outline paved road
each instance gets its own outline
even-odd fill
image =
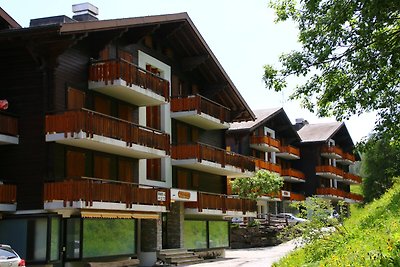
[[[226,250],[225,259],[217,259],[216,261],[199,264],[191,265],[187,266],[200,267],[264,267],[268,267],[294,249],[296,245],[294,241],[289,241],[289,242],[281,244],[277,246],[262,248],[238,249],[232,249]]]

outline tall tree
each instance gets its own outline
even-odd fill
[[[400,176],[400,147],[395,143],[382,139],[374,142],[369,149],[365,151],[361,165],[361,174],[363,178],[362,188],[365,202],[370,202],[384,194],[394,183],[394,177]]]
[[[281,67],[277,68],[271,65],[266,65],[263,79],[267,88],[279,91],[284,89],[287,85],[286,79],[290,76],[305,77],[305,82],[298,85],[290,99],[300,99],[303,106],[321,116],[334,116],[339,120],[345,119],[354,114],[360,114],[367,111],[377,111],[378,117],[375,126],[376,136],[379,140],[382,136],[399,140],[400,132],[400,96],[399,92],[400,76],[400,0],[299,0],[271,0],[270,5],[275,9],[277,16],[276,22],[292,19],[297,25],[299,29],[299,41],[302,46],[301,51],[293,51],[280,57]]]

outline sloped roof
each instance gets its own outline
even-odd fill
[[[184,71],[190,71],[194,79],[204,81],[204,90],[200,93],[205,97],[218,102],[232,111],[232,122],[254,120],[254,114],[213,53],[189,17],[187,13],[172,14],[94,21],[84,21],[46,25],[20,29],[4,30],[0,32],[0,41],[5,41],[4,46],[13,47],[11,40],[17,41],[21,38],[28,40],[30,45],[35,46],[33,50],[46,54],[46,58],[57,57],[66,49],[79,42],[86,42],[92,51],[99,51],[112,40],[123,36],[135,43],[148,34],[157,34],[157,40],[174,49],[175,55],[181,60],[180,65],[185,67]]]
[[[15,28],[21,28],[21,26],[5,11],[0,7],[0,29]]]
[[[303,143],[304,142],[322,142],[327,141],[342,127],[346,125],[344,123],[336,122],[332,122],[330,123],[306,124],[298,131],[298,133]]]
[[[253,129],[262,124],[269,119],[274,115],[281,111],[283,111],[283,108],[277,107],[278,108],[273,108],[258,110],[253,110],[254,114],[255,114],[256,118],[254,121],[240,122],[232,123],[229,129],[230,130],[244,130],[249,129],[249,130]]]
[[[171,24],[178,23],[174,28],[168,28],[168,33],[165,33],[165,40],[174,37],[179,38],[179,42],[171,42],[175,46],[176,50],[186,54],[182,55],[194,60],[192,62],[205,60],[200,68],[200,72],[211,77],[221,77],[225,84],[218,85],[218,88],[212,88],[208,90],[210,94],[204,97],[211,98],[213,94],[219,93],[219,99],[225,103],[232,110],[232,104],[238,107],[233,111],[237,114],[233,121],[240,121],[255,120],[255,115],[248,105],[219,62],[186,12],[181,13],[168,14],[118,19],[64,23],[60,30],[60,34],[71,34],[119,29],[123,30],[146,26],[153,27],[149,32],[154,31],[164,31],[158,27],[164,24]],[[181,35],[182,38],[176,37]]]

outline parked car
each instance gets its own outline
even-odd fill
[[[281,217],[286,218],[289,224],[295,224],[307,222],[308,220],[306,219],[294,216],[292,213],[279,213],[278,216]]]
[[[25,267],[25,260],[20,258],[20,256],[8,245],[0,244],[0,267]]]

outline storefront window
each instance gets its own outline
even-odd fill
[[[60,217],[48,216],[50,217],[30,217],[14,219],[5,219],[0,221],[0,243],[9,244],[14,248],[21,257],[31,262],[46,262],[59,260],[60,234]]]
[[[87,258],[120,255],[131,255],[135,253],[135,220],[131,219],[83,219],[83,246],[82,257]]]
[[[226,221],[209,221],[209,247],[211,248],[224,247],[228,247],[229,245],[229,233],[228,222]]]
[[[50,243],[50,261],[54,261],[59,260],[60,237],[60,219],[57,217],[52,217],[51,219],[50,217],[51,224]]]
[[[184,223],[184,247],[187,249],[196,249],[207,248],[207,222],[205,221],[199,221],[185,220]]]
[[[67,219],[66,230],[66,258],[71,259],[76,259],[80,257],[80,223],[81,219],[79,218],[69,218],[71,219]]]

